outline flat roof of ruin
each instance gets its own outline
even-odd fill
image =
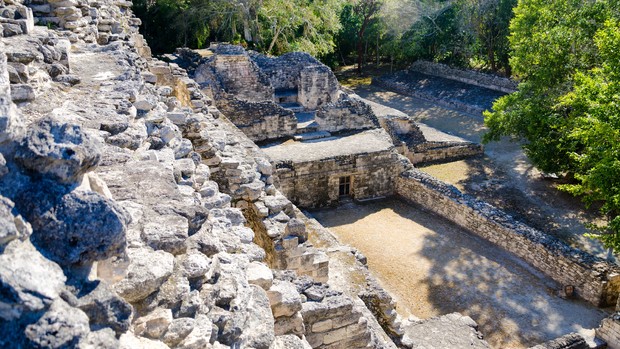
[[[375,129],[344,136],[334,136],[315,140],[301,141],[288,140],[283,142],[269,144],[261,147],[264,152],[275,162],[285,162],[290,161],[297,163],[314,161],[341,156],[379,152],[390,150],[393,146],[389,135],[381,129]]]

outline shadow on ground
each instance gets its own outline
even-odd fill
[[[572,332],[580,332],[585,335],[592,335],[591,331],[584,330],[598,326],[600,320],[606,316],[605,312],[582,302],[561,299],[556,294],[558,285],[512,255],[488,242],[434,215],[395,199],[389,199],[384,201],[361,204],[352,204],[333,210],[317,211],[313,213],[320,222],[334,232],[341,241],[357,248],[368,257],[370,269],[399,302],[399,313],[405,315],[409,312],[417,317],[427,318],[456,311],[471,317],[479,324],[481,331],[492,346],[498,348],[524,348]]]

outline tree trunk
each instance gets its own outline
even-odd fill
[[[273,37],[267,50],[267,54],[271,54],[273,48],[276,42],[278,37],[281,30],[281,28],[279,27],[277,27]]]

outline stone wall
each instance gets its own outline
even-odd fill
[[[409,68],[409,70],[417,71],[425,74],[437,76],[466,83],[506,93],[516,92],[518,83],[510,79],[501,77],[494,75],[482,73],[477,71],[454,68],[444,64],[420,60],[413,63]]]
[[[239,100],[230,96],[227,98],[220,98],[217,102],[218,107],[227,117],[231,121],[253,141],[261,141],[295,135],[297,128],[297,120],[293,112],[283,108],[271,101],[253,102]]]
[[[440,162],[454,161],[465,158],[482,154],[483,152],[483,146],[475,143],[469,143],[465,144],[461,143],[437,142],[427,142],[415,145],[409,148],[409,153],[405,156],[414,164],[428,164]]]
[[[419,205],[447,219],[516,255],[541,271],[560,284],[574,286],[577,296],[597,306],[615,305],[618,298],[618,286],[620,282],[620,268],[603,260],[571,247],[553,237],[520,223],[505,213],[485,203],[464,195],[455,188],[415,169],[410,169],[396,179],[396,193],[409,201]]]
[[[338,94],[338,82],[333,73],[327,66],[321,65],[305,66],[300,73],[299,91],[298,102],[305,108],[309,110],[314,110],[330,102],[337,100]]]
[[[582,336],[576,333],[571,333],[555,339],[535,346],[528,349],[587,349],[591,348],[590,346]]]
[[[385,89],[401,94],[430,101],[441,106],[474,115],[481,115],[485,109],[475,105],[471,105],[454,99],[446,99],[423,92],[416,91],[410,88],[405,82],[397,81],[393,77],[387,76],[388,77],[373,78],[372,83],[373,84]]]
[[[314,110],[320,107],[324,104],[337,100],[339,85],[335,76],[331,70],[313,57],[306,53],[300,52],[294,52],[285,54],[281,56],[273,58],[253,52],[251,56],[253,60],[267,76],[272,86],[277,90],[298,90],[298,101],[305,109]]]
[[[612,349],[620,349],[620,313],[614,313],[613,315],[607,318],[602,321],[600,327],[596,329],[596,336],[604,340],[607,344],[607,348]]]
[[[316,113],[315,118],[320,130],[331,132],[336,132],[346,130],[360,130],[376,128],[380,127],[379,122],[377,118],[369,105],[358,99],[348,96],[340,98],[337,102],[333,102],[323,105]]]
[[[215,54],[213,60],[209,65],[214,69],[216,76],[219,78],[224,89],[227,93],[232,94],[238,99],[254,102],[269,101],[273,101],[274,97],[274,89],[269,83],[265,76],[251,59],[248,54],[242,47],[238,46],[220,44],[211,48]]]
[[[294,163],[279,163],[275,165],[280,191],[295,204],[302,207],[319,207],[339,204],[339,178],[345,176],[351,176],[351,197],[357,200],[387,196],[392,195],[394,191],[394,179],[400,168],[400,164],[395,161],[395,154],[391,151],[381,151],[383,152],[364,153],[328,158],[317,161]]]

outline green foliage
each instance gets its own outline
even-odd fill
[[[524,149],[534,164],[544,171],[566,174],[575,179],[573,183],[562,185],[561,189],[581,197],[588,205],[597,202],[601,203],[601,211],[610,219],[607,224],[593,227],[593,236],[600,238],[606,245],[620,252],[620,24],[619,4],[614,0],[597,1],[583,0],[521,0],[515,11],[515,17],[510,26],[511,34],[509,39],[513,50],[511,64],[514,71],[522,80],[517,92],[499,99],[493,106],[493,112],[485,112],[485,121],[490,130],[485,136],[485,141],[497,140],[502,136],[512,136],[525,140]]]

